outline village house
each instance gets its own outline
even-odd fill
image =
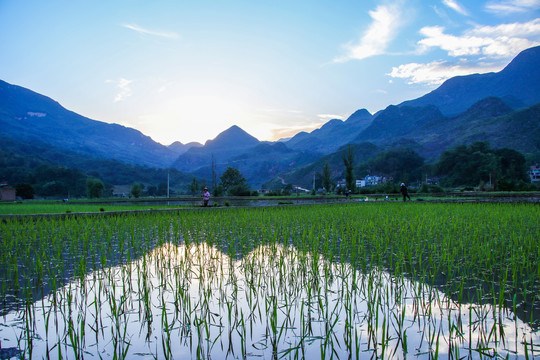
[[[368,186],[372,186],[385,183],[385,182],[389,181],[393,181],[393,177],[386,177],[374,175],[369,175],[362,179],[357,179],[355,182],[355,187],[360,188]],[[337,181],[336,189],[341,187],[345,188],[346,186],[346,181],[344,180],[340,180],[342,181]]]
[[[382,184],[388,181],[392,181],[394,179],[391,177],[389,178],[381,176],[373,175],[369,175],[364,178],[365,179],[357,180],[356,181],[356,187],[362,187],[378,185],[378,184]]]
[[[531,183],[535,184],[540,183],[540,165],[538,164],[534,164],[536,165],[531,166],[529,171],[529,175],[531,182]]]
[[[15,188],[12,187],[7,184],[7,182],[1,182],[0,185],[0,201],[15,201],[16,199],[16,192]]]

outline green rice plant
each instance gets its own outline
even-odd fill
[[[90,338],[97,348],[112,346],[111,354],[123,359],[138,351],[156,357],[169,357],[185,345],[192,357],[205,357],[215,353],[239,356],[256,353],[287,357],[360,356],[366,349],[375,356],[404,357],[416,350],[418,356],[442,356],[443,340],[454,355],[467,351],[493,355],[488,346],[503,353],[510,343],[504,318],[511,314],[515,327],[538,324],[540,258],[538,206],[524,204],[400,204],[376,203],[282,207],[254,209],[228,208],[161,213],[143,213],[57,218],[8,219],[0,224],[1,312],[7,316],[20,309],[25,324],[19,340],[25,354],[44,355],[33,335],[43,326],[45,338],[58,345],[44,352],[56,351],[62,357],[88,350]],[[127,324],[138,323],[145,350],[135,350],[138,335],[129,332]],[[58,337],[71,339],[69,351],[55,336],[53,321],[58,321]],[[532,346],[514,344],[518,352],[531,352]],[[418,342],[416,332],[425,333],[429,340]],[[535,336],[532,330],[518,328],[516,332]],[[258,338],[258,329],[266,327],[267,334]]]

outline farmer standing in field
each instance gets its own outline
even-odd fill
[[[207,187],[204,187],[203,192],[203,207],[204,207],[208,206],[209,198],[210,200],[210,192],[209,192]]]
[[[406,200],[406,198],[408,198],[410,202],[411,199],[408,193],[407,187],[406,187],[405,183],[401,183],[400,191],[401,191],[403,198],[404,203]]]

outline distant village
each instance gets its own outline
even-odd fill
[[[356,188],[362,188],[379,185],[389,182],[395,181],[392,177],[388,177],[376,175],[368,175],[362,179],[357,179],[355,183]],[[5,181],[0,181],[0,201],[17,201],[16,189]],[[532,184],[540,184],[540,164],[531,165],[528,171],[528,175]],[[438,185],[440,179],[437,177],[430,178],[426,177],[422,182],[428,185]],[[336,182],[336,190],[347,188],[345,178]],[[293,186],[293,192],[310,192],[311,190],[297,186]],[[326,188],[315,189],[319,193],[326,192]],[[259,190],[259,193],[264,194],[268,190]]]

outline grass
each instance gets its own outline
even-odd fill
[[[60,203],[25,202],[23,203],[11,203],[7,204],[3,203],[0,204],[0,215],[19,215],[42,214],[53,214],[76,213],[98,212],[117,211],[143,210],[162,209],[170,209],[179,208],[180,205],[146,204],[127,204],[123,205],[113,204],[94,204],[70,202],[66,203]]]

